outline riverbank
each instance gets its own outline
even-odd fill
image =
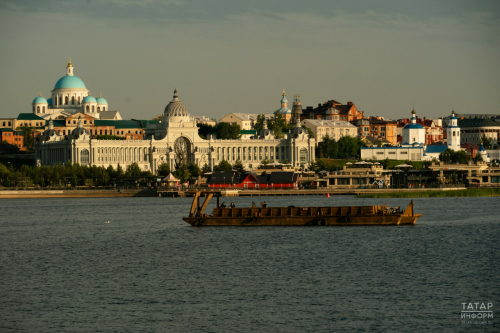
[[[383,193],[365,193],[358,196],[361,198],[417,198],[440,197],[483,197],[500,196],[500,188],[488,189],[479,189],[462,189],[454,191],[423,191],[401,192],[393,192],[389,190]]]
[[[476,189],[454,188],[437,188],[432,190],[428,189],[338,189],[334,190],[318,189],[276,190],[247,190],[221,189],[220,194],[224,197],[257,196],[307,196],[314,195],[318,196],[335,195],[353,195],[362,198],[415,198],[438,197],[471,197],[500,196],[500,188],[494,189]],[[172,191],[158,192],[154,189],[107,189],[93,190],[73,189],[55,190],[57,189],[43,190],[38,189],[36,190],[0,190],[0,199],[46,198],[71,198],[138,197],[191,197],[196,191],[195,189],[186,191]]]
[[[157,197],[157,190],[132,189],[112,190],[4,190],[0,191],[0,199],[12,199],[35,198],[89,198],[112,197]]]

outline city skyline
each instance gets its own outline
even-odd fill
[[[497,113],[500,66],[497,60],[500,43],[500,5],[493,1],[474,3],[463,1],[420,2],[416,4],[387,1],[369,2],[317,1],[313,3],[274,1],[239,4],[228,1],[201,2],[166,1],[89,1],[85,2],[47,1],[43,4],[27,1],[1,1],[0,6],[2,51],[0,57],[3,74],[0,85],[3,104],[2,118],[31,111],[31,101],[40,93],[47,99],[57,80],[64,75],[68,57],[72,56],[76,76],[80,77],[95,97],[101,92],[110,104],[110,110],[118,110],[124,119],[148,119],[160,114],[171,99],[175,87],[191,114],[219,119],[231,112],[270,113],[278,109],[283,87],[291,99],[294,94],[301,94],[303,108],[334,99],[344,104],[351,100],[366,115],[396,119],[408,117],[414,107],[420,117],[436,118],[448,116],[453,108],[459,113]]]

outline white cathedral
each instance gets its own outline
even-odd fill
[[[74,68],[70,59],[66,68],[66,75],[60,78],[56,83],[49,99],[45,99],[41,94],[32,101],[32,112],[40,117],[48,119],[64,119],[67,117],[80,112],[91,116],[96,119],[112,119],[117,120],[122,118],[115,112],[109,113],[108,101],[99,94],[98,98],[91,96],[83,81],[78,77],[74,75]],[[113,117],[107,117],[108,114]]]
[[[80,118],[77,128],[67,135],[62,135],[56,130],[50,117],[48,128],[36,139],[34,147],[37,161],[42,165],[53,165],[69,161],[83,165],[110,166],[116,168],[119,163],[124,168],[133,163],[137,163],[142,170],[156,173],[160,164],[167,163],[173,171],[180,165],[192,162],[202,168],[206,163],[212,171],[223,159],[232,164],[239,159],[246,169],[255,169],[260,165],[262,160],[287,161],[295,167],[304,167],[315,159],[315,139],[297,122],[284,139],[277,139],[273,132],[265,127],[250,139],[229,140],[213,139],[206,140],[199,136],[196,121],[190,116],[184,103],[179,100],[176,89],[172,101],[166,106],[160,123],[149,123],[145,129],[144,140],[98,140],[94,139]],[[107,103],[99,103],[99,99],[87,102],[88,93],[80,79],[73,76],[73,68],[70,61],[67,68],[67,75],[59,80],[54,89],[51,102],[42,103],[34,103],[35,114],[40,110],[53,115],[60,114],[81,112],[94,116],[107,110]],[[54,97],[57,101],[54,105]]]

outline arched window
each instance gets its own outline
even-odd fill
[[[40,106],[37,106],[37,113],[40,113]]]
[[[6,126],[6,124],[7,123],[3,122],[3,126]]]
[[[33,106],[33,112],[35,112],[35,106]]]
[[[80,164],[83,165],[88,165],[89,163],[89,157],[90,155],[88,150],[87,149],[83,149],[82,151],[81,149]]]
[[[75,102],[75,98],[76,97],[72,96],[72,103],[74,106]]]
[[[95,112],[95,106],[92,106],[92,112]]]
[[[86,108],[86,112],[89,112],[89,106],[87,104]]]
[[[78,98],[78,104],[81,104],[80,97],[79,95]]]
[[[97,111],[99,112],[100,111],[100,107],[97,107]]]
[[[45,106],[43,106],[42,109],[42,113],[45,113]]]
[[[105,108],[106,107],[103,107],[103,111],[106,111]]]
[[[62,96],[59,96],[59,105],[63,104],[62,103]]]
[[[68,105],[68,96],[65,96],[65,105]]]

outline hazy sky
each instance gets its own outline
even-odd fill
[[[499,113],[500,97],[500,1],[427,0],[409,1],[397,0],[295,1],[249,0],[173,0],[169,1],[151,0],[0,0],[0,92],[1,102],[0,117],[13,117],[22,112],[31,112],[31,101],[40,93],[47,99],[57,80],[65,74],[65,67],[71,54],[75,75],[81,78],[94,96],[102,92],[112,110],[119,110],[123,118],[148,119],[163,112],[175,87],[190,113],[218,119],[231,112],[270,113],[278,109],[283,87],[290,102],[294,94],[300,94],[304,108],[333,99],[343,103],[353,101],[365,114],[396,118],[408,116],[413,106],[420,117],[448,116],[452,108],[463,113]]]

